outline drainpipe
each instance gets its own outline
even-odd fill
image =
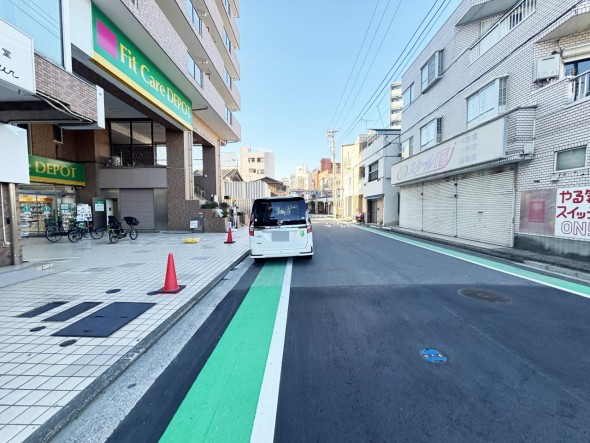
[[[20,257],[18,253],[19,248],[18,237],[18,220],[17,216],[16,193],[16,187],[14,183],[9,183],[9,197],[10,213],[11,235],[11,250],[12,264],[15,265],[20,264]]]

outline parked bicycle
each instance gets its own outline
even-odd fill
[[[124,228],[121,223],[117,218],[113,216],[108,216],[108,225],[109,241],[112,243],[117,243],[119,239],[125,238],[128,234],[131,240],[135,240],[138,236],[138,232],[135,228],[139,223],[138,219],[134,217],[125,217],[123,218],[128,227]]]
[[[54,243],[60,241],[63,236],[68,237],[68,235],[75,227],[75,221],[71,220],[69,223],[70,228],[67,231],[63,226],[63,222],[61,221],[56,222],[46,228],[45,235],[49,241]]]
[[[101,239],[104,234],[104,230],[99,228],[99,229],[94,228],[93,224],[90,221],[87,226],[83,227],[76,225],[69,231],[67,235],[69,240],[74,243],[78,242],[82,237],[87,238],[89,234],[93,239]]]

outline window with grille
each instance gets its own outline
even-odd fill
[[[379,175],[378,166],[378,161],[369,165],[369,169],[368,180],[370,182],[378,179],[378,173]]]

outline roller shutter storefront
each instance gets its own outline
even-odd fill
[[[123,222],[123,217],[128,216],[136,217],[140,222],[139,229],[144,229],[151,230],[155,229],[155,222],[154,193],[153,189],[121,189],[119,195],[120,220]]]
[[[400,227],[410,229],[509,247],[513,247],[514,187],[515,172],[512,168],[507,170],[485,171],[460,175],[443,180],[438,180],[416,185],[402,187],[400,193]]]
[[[457,218],[457,237],[462,238],[508,247],[512,247],[513,243],[514,186],[514,169],[497,172],[484,172],[462,176],[458,181]]]
[[[407,186],[400,189],[400,227],[416,230],[422,230],[422,184],[411,186]]]

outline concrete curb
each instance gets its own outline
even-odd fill
[[[234,268],[250,254],[246,251],[230,265],[222,271],[205,287],[175,312],[146,337],[123,356],[52,417],[31,434],[24,442],[29,443],[40,443],[49,442],[102,392],[110,385],[132,364],[164,335],[187,313],[201,300]]]

